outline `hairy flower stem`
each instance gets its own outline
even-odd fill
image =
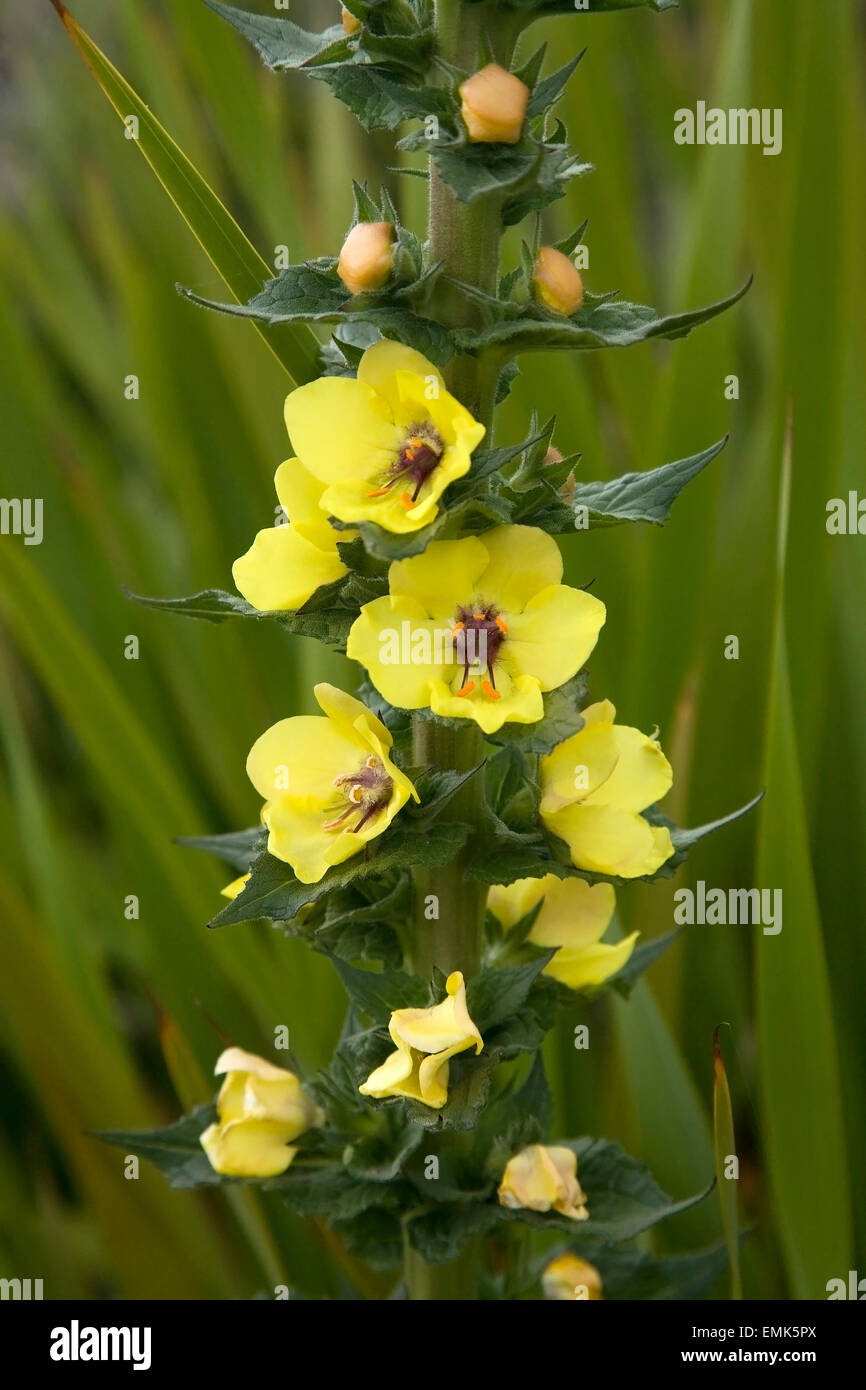
[[[443,266],[429,311],[446,326],[471,325],[477,318],[479,308],[450,281],[457,280],[494,295],[497,291],[502,204],[497,197],[483,197],[472,203],[461,203],[439,177],[433,159],[430,159],[430,260]],[[468,847],[442,868],[415,871],[416,901],[411,953],[413,969],[427,977],[437,965],[446,974],[460,969],[469,980],[480,964],[486,894],[484,886],[465,877]],[[464,729],[416,717],[413,732],[413,765],[443,770],[470,771],[482,763],[484,745],[480,730],[468,718]],[[409,1298],[415,1300],[460,1300],[476,1298],[475,1273],[479,1263],[479,1249],[471,1244],[452,1264],[428,1264],[416,1251],[406,1247],[405,1276]],[[440,56],[470,73],[477,68],[480,36],[487,7],[458,0],[436,0],[436,22]],[[463,356],[454,358],[445,372],[448,388],[485,425],[491,440],[497,373],[481,360]],[[482,774],[478,773],[462,786],[449,804],[448,819],[478,829],[482,808]],[[443,1135],[436,1147],[442,1164],[458,1160],[462,1136]],[[496,55],[508,63],[514,40],[508,37],[508,52]]]

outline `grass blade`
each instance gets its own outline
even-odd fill
[[[737,1190],[738,1170],[734,1176],[728,1172],[729,1160],[736,1157],[735,1133],[731,1099],[726,1070],[719,1041],[720,1025],[714,1031],[713,1040],[714,1102],[714,1139],[716,1166],[716,1177],[720,1201],[722,1224],[730,1263],[731,1277],[731,1299],[742,1300],[742,1284],[739,1255],[739,1224]]]
[[[109,103],[123,121],[134,115],[138,122],[137,146],[238,303],[243,304],[257,292],[271,271],[219,198],[128,82],[81,27],[60,0],[50,0]],[[295,384],[301,384],[319,375],[317,338],[305,325],[290,325],[277,332],[263,325],[256,328]]]

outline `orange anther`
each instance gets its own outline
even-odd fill
[[[497,700],[501,698],[500,692],[496,691],[490,681],[486,679],[482,681],[482,690],[489,698]]]
[[[463,621],[459,621],[452,627],[451,632],[454,633],[464,630],[465,625]]]
[[[474,680],[469,679],[461,689],[456,692],[458,697],[464,697],[469,695],[473,690],[475,686]]]
[[[415,505],[413,499],[407,490],[400,494],[400,502],[407,510],[411,508]]]
[[[384,487],[368,492],[367,496],[371,498],[382,496],[389,492],[390,488],[389,486],[384,486]]]
[[[495,620],[497,626],[503,634],[507,634],[508,630],[507,625],[502,618],[497,616]]]
[[[474,620],[483,620],[485,616],[483,612],[474,612],[472,616]]]

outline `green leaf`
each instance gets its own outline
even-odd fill
[[[733,1112],[726,1070],[719,1043],[720,1025],[713,1032],[714,1114],[714,1142],[716,1177],[720,1200],[722,1225],[731,1268],[731,1300],[742,1300],[742,1287],[739,1256],[738,1171],[733,1177],[727,1172],[729,1159],[737,1156]]]
[[[362,605],[380,594],[384,588],[384,582],[378,583],[368,577],[351,573],[328,585],[322,586],[297,610],[259,611],[238,595],[216,589],[208,589],[191,596],[180,598],[160,598],[138,595],[124,589],[128,598],[149,608],[216,623],[231,617],[249,618],[277,623],[291,633],[315,638],[340,650],[344,650],[349,631]]]
[[[556,72],[538,81],[533,87],[527,111],[528,119],[541,114],[553,106],[561,97],[570,78],[585,54],[587,49],[583,49],[568,63]]]
[[[516,353],[533,349],[571,348],[583,350],[625,346],[653,339],[676,339],[686,336],[693,328],[714,318],[738,302],[748,290],[752,282],[751,276],[740,289],[726,298],[703,308],[674,315],[661,316],[651,307],[606,299],[602,302],[588,303],[570,318],[553,315],[534,305],[535,318],[523,318],[494,324],[481,329],[457,329],[453,335],[458,349],[469,353],[492,347],[507,347]]]
[[[517,967],[484,969],[470,979],[467,988],[467,1006],[469,1013],[485,1040],[490,1031],[519,1012],[544,967],[553,958],[554,950],[547,950],[527,963]]]
[[[211,1166],[200,1144],[200,1136],[216,1118],[216,1104],[209,1103],[195,1108],[192,1112],[170,1126],[139,1132],[105,1131],[97,1133],[94,1137],[130,1153],[136,1154],[154,1164],[175,1188],[188,1188],[205,1185],[217,1185],[225,1181]]]
[[[133,114],[139,120],[139,138],[134,142],[238,304],[247,301],[270,269],[202,176],[158,121],[144,101],[116,69],[59,0],[51,1],[102,91],[122,121]],[[287,333],[276,334],[263,327],[258,331],[294,383],[300,385],[319,375],[318,341],[309,328],[298,325]]]
[[[729,439],[726,435],[722,440],[698,454],[642,472],[630,472],[606,482],[598,481],[577,484],[569,506],[577,516],[577,508],[586,507],[591,527],[624,522],[648,522],[661,525],[668,520],[671,508],[680,493],[725,447]]]
[[[541,720],[529,726],[504,725],[497,733],[488,736],[489,741],[501,745],[519,745],[525,754],[547,754],[559,743],[580,730],[584,726],[579,706],[587,694],[587,674],[582,670],[560,687],[543,695],[544,714]]]
[[[418,977],[395,971],[378,972],[356,969],[345,961],[336,959],[334,965],[352,1004],[358,1012],[381,1024],[387,1024],[393,1011],[397,1009],[426,1007],[430,1002],[429,990],[425,982]]]
[[[665,953],[681,934],[682,928],[677,928],[646,941],[637,943],[629,959],[616,975],[610,978],[602,988],[611,987],[624,997],[628,997],[640,976]]]
[[[369,843],[366,852],[330,869],[317,883],[303,884],[297,879],[289,865],[265,852],[252,861],[249,881],[239,896],[225,907],[208,925],[215,927],[261,918],[279,921],[293,919],[303,906],[338,888],[346,887],[360,878],[418,864],[438,867],[448,862],[458,853],[468,835],[468,827],[460,823],[437,823],[416,832],[393,824],[382,837]]]
[[[681,828],[674,826],[671,830],[671,838],[677,852],[677,863],[682,862],[678,857],[689,851],[705,837],[735,822],[756,808],[766,794],[762,790],[746,804],[732,812],[714,821],[695,828]],[[644,812],[648,819],[652,818],[648,812]]]
[[[429,1263],[442,1263],[455,1259],[465,1242],[475,1236],[490,1232],[500,1222],[500,1209],[490,1205],[471,1205],[463,1203],[448,1205],[428,1211],[408,1221],[406,1228],[410,1245]]]
[[[296,68],[330,50],[334,54],[343,53],[348,56],[350,51],[347,39],[341,25],[333,25],[321,33],[312,33],[304,30],[287,18],[255,14],[222,3],[218,0],[203,0],[208,8],[225,20],[252,44],[265,63],[275,70]]]
[[[543,1142],[549,1134],[553,1120],[553,1099],[546,1076],[541,1051],[535,1055],[527,1077],[519,1088],[509,1088],[494,1098],[479,1119],[475,1137],[475,1152],[486,1173],[496,1181],[500,1179],[508,1160],[513,1154],[534,1143]]]
[[[225,862],[240,873],[248,871],[252,859],[263,847],[266,833],[260,825],[241,831],[207,836],[185,837],[177,839],[175,843],[182,847],[199,850],[213,855]]]
[[[404,1249],[403,1229],[400,1220],[391,1212],[375,1207],[370,1207],[351,1220],[333,1222],[334,1230],[349,1251],[377,1270],[391,1268],[401,1263]]]
[[[266,280],[263,288],[244,304],[226,304],[200,296],[181,286],[176,287],[181,295],[199,306],[230,316],[247,318],[274,326],[304,322],[321,322],[342,323],[354,321],[372,324],[383,335],[415,348],[437,365],[445,365],[454,353],[449,332],[433,320],[421,317],[399,303],[390,301],[387,293],[351,297],[333,270],[333,261],[329,260],[288,267],[277,276]]]

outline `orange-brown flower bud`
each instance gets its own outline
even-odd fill
[[[547,246],[540,248],[534,267],[532,284],[535,297],[548,308],[561,315],[570,316],[578,310],[583,302],[584,290],[581,274],[571,260],[561,252],[552,247]]]
[[[353,295],[380,288],[388,279],[394,266],[394,227],[388,222],[359,222],[349,233],[344,243],[337,267],[340,278]]]
[[[516,144],[520,139],[530,94],[529,88],[517,77],[497,64],[489,64],[464,82],[459,88],[462,104],[461,113],[471,140],[475,142]]]

